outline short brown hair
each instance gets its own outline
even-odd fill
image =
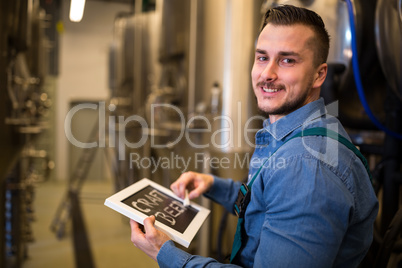
[[[301,24],[307,26],[312,29],[316,36],[316,39],[312,40],[313,47],[315,48],[314,51],[315,56],[314,63],[317,66],[327,61],[329,50],[330,37],[325,27],[325,25],[322,19],[318,14],[313,11],[301,7],[297,7],[290,5],[281,5],[270,9],[265,13],[260,31],[261,32],[268,23],[275,25],[279,25],[288,26],[297,24]]]

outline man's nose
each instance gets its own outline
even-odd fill
[[[261,77],[262,78],[267,81],[272,81],[276,80],[278,76],[277,73],[277,67],[275,63],[276,62],[270,61],[272,62],[267,63],[264,69],[262,70]]]

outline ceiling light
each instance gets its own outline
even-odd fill
[[[80,22],[83,16],[85,4],[85,0],[71,0],[70,7],[70,12],[69,17],[71,21],[76,22]]]

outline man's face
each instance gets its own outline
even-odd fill
[[[256,48],[254,64],[252,71],[252,81],[254,90],[258,103],[259,109],[268,114],[272,123],[284,116],[305,105],[319,98],[320,87],[325,79],[327,68],[327,64],[322,64],[318,67],[314,67],[314,54],[313,50],[314,34],[312,30],[305,25],[277,26],[268,23],[260,34]]]

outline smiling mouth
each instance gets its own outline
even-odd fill
[[[275,93],[285,89],[285,86],[281,84],[270,83],[264,82],[260,82],[256,85],[259,87],[260,87],[263,92],[268,93]]]
[[[262,87],[262,90],[267,93],[274,93],[280,91],[281,89],[274,88],[270,88]]]

